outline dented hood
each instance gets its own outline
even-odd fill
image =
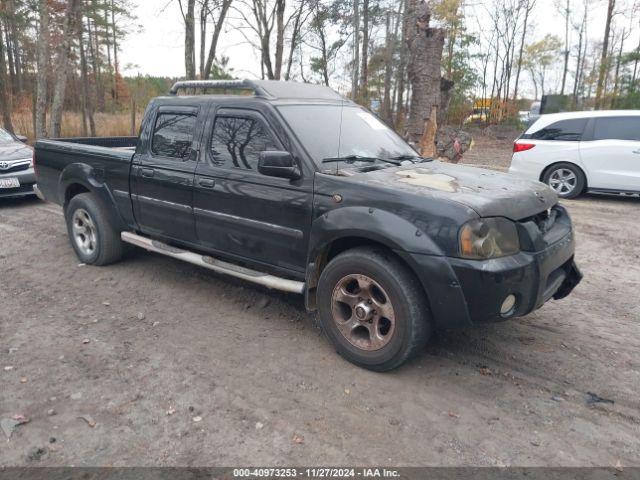
[[[408,193],[460,203],[474,210],[482,217],[500,216],[515,220],[520,220],[544,211],[557,203],[558,199],[554,191],[544,184],[519,178],[509,174],[471,167],[443,163],[438,161],[391,168],[365,173],[357,173],[350,179],[400,189]]]

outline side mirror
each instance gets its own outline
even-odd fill
[[[299,179],[302,176],[300,170],[293,157],[289,152],[279,151],[266,151],[260,153],[259,159],[258,170],[263,175],[274,177],[285,178],[293,180]]]
[[[16,135],[16,139],[21,142],[23,143],[27,143],[28,139],[26,136],[22,135]]]

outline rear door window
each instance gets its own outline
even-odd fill
[[[595,124],[594,129],[593,140],[617,140],[640,141],[640,117],[634,117],[629,116],[625,117],[604,117],[595,119]]]
[[[569,119],[556,122],[535,132],[525,134],[522,138],[541,140],[562,141],[581,141],[588,119]]]

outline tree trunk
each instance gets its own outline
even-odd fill
[[[580,82],[582,76],[582,72],[581,65],[583,52],[582,52],[584,37],[584,33],[586,18],[587,10],[585,7],[585,17],[582,22],[580,28],[579,33],[579,37],[577,59],[572,98],[572,107],[575,109],[578,105],[578,93]]]
[[[299,3],[300,4],[294,18],[294,24],[291,36],[290,46],[285,77],[286,81],[290,80],[293,61],[295,50],[298,44],[299,38],[300,33],[302,25],[302,15],[305,4],[304,0]]]
[[[118,89],[119,66],[118,59],[118,51],[117,28],[115,18],[115,7],[114,0],[111,0],[111,24],[113,39],[113,48],[114,68],[113,89],[114,93],[113,98],[117,101],[119,96]]]
[[[276,13],[276,40],[275,63],[274,79],[279,80],[281,79],[282,69],[283,64],[284,46],[285,22],[286,0],[277,0]]]
[[[613,13],[615,5],[615,0],[608,0],[607,18],[606,21],[601,58],[598,76],[595,103],[595,109],[598,110],[602,107],[603,96],[605,92],[605,82],[608,71],[608,53],[610,32]]]
[[[14,59],[14,55],[13,44],[12,39],[10,33],[9,22],[7,18],[4,23],[4,34],[6,42],[4,50],[6,51],[6,59],[8,68],[8,72],[10,80],[7,84],[7,88],[10,95],[12,95],[16,92],[17,88],[16,82],[17,83]]]
[[[93,101],[89,86],[88,69],[84,39],[84,25],[81,11],[79,12],[77,20],[78,36],[78,44],[80,59],[80,66],[82,90],[82,97],[83,116],[88,120],[89,126],[89,131],[92,137],[96,135],[94,118],[93,117]],[[85,128],[84,135],[88,133]]]
[[[185,68],[186,79],[194,79],[196,74],[195,65],[195,0],[187,0],[187,11],[184,16],[185,32],[185,46],[184,50]]]
[[[402,23],[402,39],[399,46],[400,50],[399,59],[399,63],[397,71],[396,111],[395,124],[395,129],[403,132],[406,113],[404,96],[406,87],[406,82],[407,44],[408,25],[407,4],[407,0],[403,0],[397,21]]]
[[[205,68],[204,71],[204,79],[209,79],[211,74],[217,50],[217,46],[222,29],[227,15],[232,2],[232,0],[223,0],[221,8],[220,14],[215,24]]]
[[[393,125],[392,104],[392,78],[393,66],[394,40],[397,36],[398,32],[398,27],[396,22],[395,32],[392,39],[391,26],[391,11],[388,11],[386,17],[386,35],[385,58],[384,92],[382,106],[382,119],[389,125]]]
[[[37,43],[37,62],[36,85],[35,126],[35,138],[47,138],[46,121],[47,91],[47,78],[49,47],[49,13],[47,0],[39,0],[39,29]]]
[[[369,77],[368,71],[369,65],[369,23],[370,18],[369,7],[369,0],[363,0],[363,42],[362,47],[361,70],[361,75],[359,88],[360,92],[360,96],[363,104],[368,107],[369,99],[368,83]]]
[[[522,66],[523,55],[527,32],[529,16],[536,1],[530,4],[531,0],[527,0],[527,3],[525,7],[525,14],[522,35],[519,50],[517,65],[513,99],[516,101],[517,100],[519,85],[520,77]]]
[[[209,10],[208,0],[203,0],[200,10],[200,40],[199,63],[199,70],[200,78],[204,79],[206,49],[207,21]]]
[[[415,0],[408,0],[409,26],[408,38],[409,60],[408,68],[412,91],[412,97],[407,134],[410,141],[414,143],[419,149],[420,154],[424,156],[432,156],[436,155],[435,137],[437,130],[437,116],[441,101],[441,67],[445,33],[442,29],[430,28],[430,9],[426,3]]]
[[[619,86],[620,74],[620,69],[623,51],[625,39],[625,30],[623,29],[620,41],[620,46],[616,60],[616,66],[614,78],[614,86],[612,98],[612,102],[611,107],[614,108],[616,107]]]
[[[5,58],[5,40],[0,29],[0,107],[4,128],[10,132],[14,133],[11,117],[11,95],[9,89],[7,71],[7,66]]]
[[[569,57],[569,31],[570,9],[570,0],[567,0],[566,4],[565,15],[565,41],[564,62],[562,82],[561,91],[561,95],[564,95],[566,85],[566,81],[568,69]]]
[[[352,100],[356,101],[359,95],[360,65],[360,11],[359,6],[360,0],[353,0],[353,32],[354,37],[353,44],[354,42],[353,59],[353,71],[351,95]]]
[[[79,0],[68,0],[67,3],[65,16],[63,22],[62,40],[57,55],[57,67],[53,92],[49,130],[50,135],[55,138],[60,137],[61,133],[62,116],[64,105],[68,73],[70,50],[71,49],[72,23]]]

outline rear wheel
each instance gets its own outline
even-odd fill
[[[76,196],[71,199],[65,211],[65,215],[69,237],[72,245],[78,257],[83,263],[100,266],[116,262],[121,258],[123,251],[123,245],[118,232],[111,224],[108,214],[104,206],[90,193],[84,193]]]
[[[559,163],[549,168],[545,173],[543,177],[543,182],[550,186],[556,192],[559,197],[570,199],[578,197],[585,190],[586,184],[586,179],[581,169],[570,163]]]
[[[319,315],[321,327],[340,355],[356,365],[375,371],[386,371],[398,367],[421,351],[429,337],[430,329],[426,297],[413,273],[390,252],[380,248],[363,247],[347,251],[334,258],[322,272],[318,288]]]

